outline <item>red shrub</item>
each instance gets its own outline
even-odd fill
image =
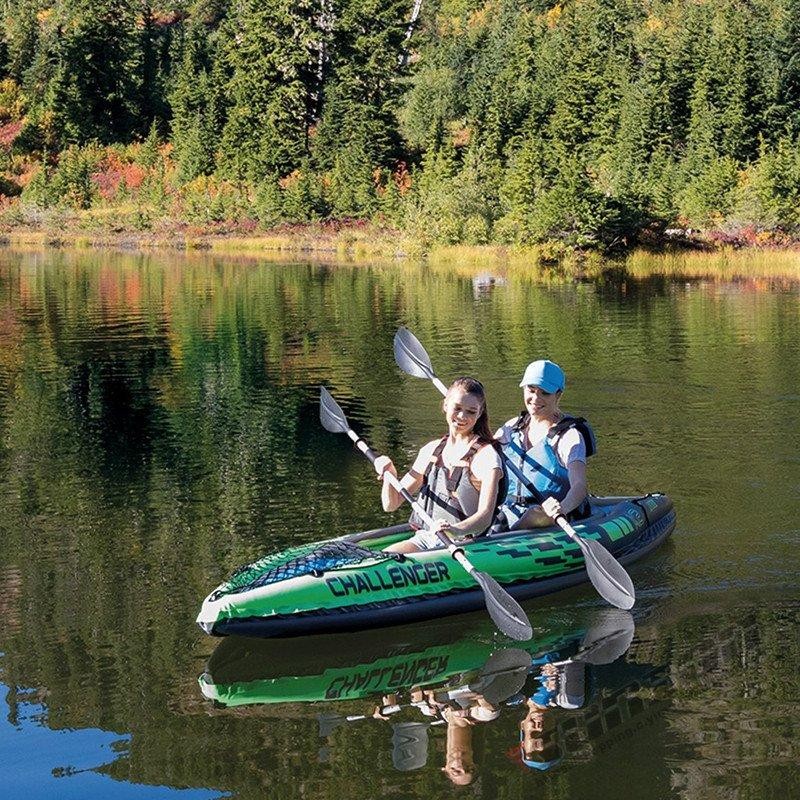
[[[92,174],[92,181],[96,186],[101,197],[106,200],[113,200],[121,189],[134,190],[140,187],[146,176],[146,170],[137,164],[123,161],[116,152],[111,151],[107,153],[100,163],[97,170]]]
[[[8,150],[22,129],[23,121],[13,121],[0,126],[0,146]]]

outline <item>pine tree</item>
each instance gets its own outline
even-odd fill
[[[227,59],[232,71],[228,92],[231,103],[221,142],[221,165],[226,173],[239,178],[245,177],[257,181],[276,172],[285,175],[298,167],[308,150],[309,115],[316,76],[316,52],[318,37],[315,25],[317,4],[311,0],[239,0],[232,9],[227,26]]]
[[[800,0],[785,0],[786,12],[783,23],[776,32],[776,48],[778,52],[778,83],[774,107],[770,108],[765,121],[770,129],[786,133],[796,137],[800,132]]]
[[[168,28],[158,25],[153,8],[148,0],[143,0],[140,15],[139,46],[141,50],[141,95],[137,114],[139,131],[143,133],[149,129],[152,123],[156,122],[160,130],[164,131],[169,112],[166,100],[165,79],[169,66],[168,57],[170,34]]]
[[[186,25],[180,48],[180,59],[174,80],[170,99],[172,110],[172,139],[179,168],[177,177],[185,183],[200,175],[210,175],[216,168],[216,158],[226,114],[225,91],[227,76],[217,33],[207,27],[203,19],[195,17]]]
[[[47,55],[55,65],[43,93],[45,107],[53,113],[56,128],[62,132],[62,141],[80,143],[95,140],[105,143],[129,141],[136,132],[140,131],[137,102],[140,96],[141,78],[141,49],[136,27],[137,19],[130,4],[122,0],[66,0],[54,10],[51,35],[44,43]]]
[[[34,63],[39,46],[40,32],[39,12],[43,9],[41,0],[18,0],[16,2],[8,4],[5,22],[5,72],[20,84],[24,84],[26,73]]]
[[[757,88],[748,23],[750,11],[729,0],[725,0],[716,11],[702,63],[698,65],[690,106],[691,113],[687,143],[687,169],[690,174],[700,174],[719,157],[729,157],[742,164],[758,153],[757,121],[762,115],[762,98]]]
[[[315,132],[313,147],[314,162],[318,170],[331,171],[333,212],[366,217],[375,210],[377,203],[373,174],[376,169],[389,168],[403,155],[395,115],[402,87],[398,78],[403,68],[404,19],[408,11],[408,3],[396,0],[341,0],[327,3],[325,54],[326,60],[325,78],[321,90],[321,118]]]
[[[511,157],[500,195],[504,214],[499,223],[502,238],[514,242],[524,242],[532,237],[532,219],[535,206],[538,198],[549,184],[546,177],[546,163],[548,159],[545,150],[546,145],[539,136],[531,134]]]

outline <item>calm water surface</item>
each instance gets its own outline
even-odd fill
[[[197,257],[5,252],[0,253],[0,677],[4,689],[0,742],[2,796],[34,798],[378,798],[747,798],[800,795],[800,608],[798,536],[800,495],[800,285],[784,280],[622,277],[564,286],[518,272],[489,277],[428,268],[280,264]],[[399,374],[390,351],[397,326],[408,325],[424,342],[442,379],[473,373],[486,383],[493,421],[501,422],[519,410],[518,378],[527,361],[547,355],[563,365],[569,380],[562,407],[592,419],[601,446],[591,465],[591,489],[600,495],[665,490],[677,504],[678,522],[672,541],[630,570],[638,591],[632,643],[618,636],[602,664],[603,604],[588,586],[525,604],[536,632],[528,654],[581,664],[580,688],[535,720],[537,756],[520,757],[520,724],[529,712],[523,700],[545,686],[535,667],[520,680],[492,675],[490,653],[509,647],[480,613],[366,636],[254,643],[206,638],[193,624],[202,597],[237,566],[285,545],[385,524],[375,480],[346,438],[324,433],[317,420],[318,384],[327,385],[371,444],[406,466],[419,446],[442,429],[440,401],[432,385]],[[464,684],[508,688],[499,716],[460,734],[409,706],[408,688],[424,674],[441,694]],[[469,785],[455,786],[441,769],[458,748],[468,763]],[[398,713],[370,717],[388,687],[400,689]],[[353,684],[377,665],[395,679]]]

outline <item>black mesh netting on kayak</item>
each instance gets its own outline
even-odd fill
[[[356,565],[368,560],[379,562],[398,558],[397,554],[375,551],[346,542],[335,541],[323,543],[315,543],[295,548],[290,551],[265,556],[257,561],[239,568],[224,585],[214,593],[215,598],[228,594],[237,593],[308,574],[320,575],[329,570]]]

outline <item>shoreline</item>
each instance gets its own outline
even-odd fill
[[[694,277],[766,277],[800,279],[800,243],[734,246],[697,238],[660,238],[609,256],[595,251],[579,251],[556,242],[525,246],[492,244],[474,245],[436,245],[427,249],[400,231],[367,223],[315,223],[287,226],[261,232],[236,224],[200,227],[179,223],[162,222],[150,230],[83,228],[65,219],[61,229],[51,226],[4,226],[0,231],[0,246],[12,249],[60,250],[109,250],[150,253],[189,253],[280,260],[303,258],[345,264],[373,263],[420,264],[474,274],[479,270],[546,274],[551,279],[588,279],[621,270],[634,279],[654,275]]]

